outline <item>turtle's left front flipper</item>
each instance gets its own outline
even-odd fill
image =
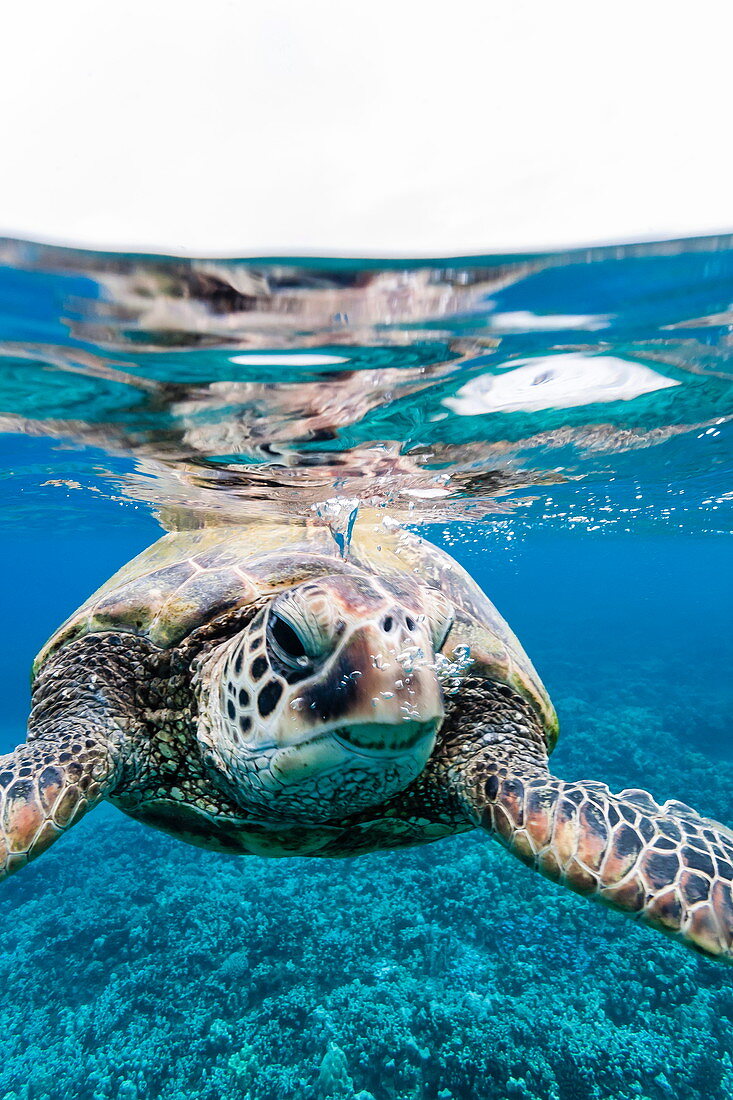
[[[581,894],[591,895],[678,937],[708,954],[733,959],[733,832],[677,801],[657,804],[648,793],[635,789],[613,794],[604,784],[593,782],[564,782],[547,774],[518,773],[499,767],[489,770],[463,792],[475,822],[495,833],[522,861]]]
[[[116,770],[113,752],[110,744],[85,731],[83,722],[55,737],[33,740],[19,746],[14,752],[0,757],[0,881],[42,853],[68,828],[74,824],[112,788],[116,781]]]

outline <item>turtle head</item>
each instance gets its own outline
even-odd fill
[[[199,736],[207,750],[207,757],[240,805],[272,820],[319,822],[364,810],[399,792],[420,774],[430,755],[444,714],[442,693],[434,660],[453,623],[452,607],[440,593],[417,585],[402,597],[364,573],[327,576],[292,587],[267,601],[242,632],[225,644],[204,671],[205,697]]]

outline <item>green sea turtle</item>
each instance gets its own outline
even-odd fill
[[[372,514],[358,518],[345,559],[327,526],[266,523],[169,533],[123,568],[57,631],[36,659],[27,742],[0,759],[0,878],[36,857],[103,797],[135,818],[196,844],[224,852],[335,857],[427,842],[479,826],[494,834],[518,857],[556,881],[634,914],[713,955],[733,956],[733,833],[677,801],[659,805],[641,789],[614,794],[599,782],[565,782],[549,774],[547,760],[556,740],[557,720],[545,690],[519,643],[479,587],[450,556],[417,537],[381,522]]]

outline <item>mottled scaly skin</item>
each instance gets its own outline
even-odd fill
[[[704,818],[682,802],[670,800],[660,805],[644,790],[628,789],[616,794],[602,783],[590,781],[566,782],[549,774],[541,755],[521,751],[520,759],[510,736],[489,755],[480,755],[457,774],[461,800],[475,823],[489,831],[526,864],[580,894],[591,896],[680,938],[706,954],[733,958],[733,833],[720,823]]]
[[[62,666],[49,669],[31,715],[27,743],[18,747],[14,753],[0,757],[0,878],[11,874],[41,854],[68,828],[111,791],[119,777],[121,730],[111,719],[99,721],[98,689],[102,682],[95,672],[96,662],[91,660],[88,671],[70,684]],[[110,679],[105,668],[103,675],[106,693]],[[69,706],[70,691],[74,697],[73,706]],[[120,711],[128,707],[125,699]]]

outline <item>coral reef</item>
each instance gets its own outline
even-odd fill
[[[452,1100],[541,1097],[550,1100],[665,1100],[733,1096],[733,984],[729,969],[542,880],[477,832],[421,849],[336,862],[229,858],[191,848],[140,826],[104,806],[34,865],[5,885],[0,896],[0,1096],[5,1100],[154,1100]],[[567,687],[554,693],[565,728],[552,766],[562,775],[601,778],[613,786],[644,784],[655,796],[680,796],[703,811],[733,822],[733,763],[716,761],[688,740],[697,705],[669,675],[662,688],[654,662],[610,665],[569,695],[573,667],[549,655],[551,678]],[[722,713],[722,698],[707,706],[710,731]]]

